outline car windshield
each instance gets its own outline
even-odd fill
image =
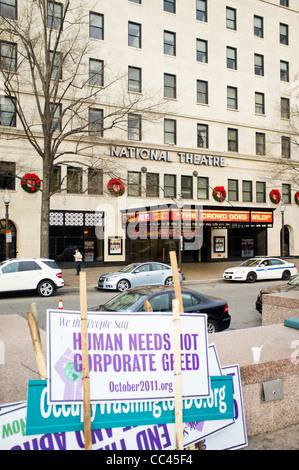
[[[119,272],[123,272],[127,273],[132,271],[132,270],[138,266],[139,266],[139,262],[138,264],[131,264],[124,267],[119,270]]]
[[[290,281],[289,282],[290,285],[299,285],[299,276],[296,276],[295,278]]]
[[[250,267],[257,266],[261,261],[261,259],[250,259],[248,260],[247,260],[241,263],[240,266],[245,267]]]
[[[136,293],[125,292],[118,295],[107,302],[104,306],[105,309],[109,311],[134,311],[134,305],[141,299],[145,300],[147,296],[148,295]]]

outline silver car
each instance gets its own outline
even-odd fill
[[[145,263],[133,263],[124,267],[118,271],[102,275],[98,281],[98,289],[109,289],[116,290],[123,292],[131,287],[155,284],[173,285],[172,268],[164,263],[154,262],[149,262]],[[180,283],[182,282],[183,278],[180,270],[178,270]]]

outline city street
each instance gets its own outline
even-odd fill
[[[240,329],[261,326],[261,316],[255,309],[255,303],[258,292],[263,288],[274,285],[278,285],[284,283],[280,280],[276,281],[263,281],[252,284],[242,283],[233,283],[221,281],[215,282],[196,282],[184,283],[183,287],[197,291],[207,295],[221,298],[227,300],[229,307],[229,312],[232,318],[230,329]],[[46,309],[51,308],[58,309],[59,299],[63,300],[63,308],[69,310],[80,310],[80,304],[79,292],[68,292],[62,289],[49,298],[43,298],[31,294],[13,295],[0,295],[0,314],[17,314],[26,318],[27,312],[30,308],[32,302],[35,302],[39,318],[40,328],[46,330]],[[105,291],[99,291],[95,289],[89,289],[87,293],[87,299],[88,309],[104,303],[117,294],[117,292]]]

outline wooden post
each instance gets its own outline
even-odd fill
[[[27,313],[27,319],[30,331],[34,349],[36,359],[38,368],[39,376],[41,380],[47,380],[47,369],[42,349],[38,324],[38,319],[35,304],[31,304],[31,311]]]
[[[175,403],[175,420],[176,442],[176,450],[183,450],[183,416],[182,397],[181,362],[180,332],[180,314],[179,303],[178,299],[174,299],[172,303],[173,309],[173,342],[174,364],[174,381]]]
[[[91,422],[90,392],[89,372],[88,351],[87,321],[87,308],[86,285],[86,272],[80,272],[80,300],[81,322],[81,338],[82,360],[83,388],[83,400],[84,422],[84,430],[85,450],[92,450]]]

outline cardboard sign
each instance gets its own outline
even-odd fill
[[[136,313],[92,312],[87,316],[90,383],[90,403],[105,403],[130,401],[169,400],[174,398],[173,377],[172,313]],[[78,403],[82,402],[81,318],[79,312],[47,310],[48,373],[48,403],[53,404]],[[202,314],[182,314],[180,318],[181,322],[181,347],[182,393],[183,398],[208,397],[210,393],[206,316]]]
[[[73,431],[83,430],[83,406],[78,404],[66,405],[47,405],[47,382],[39,380],[35,381],[30,380],[28,389],[26,435],[46,433]],[[124,427],[129,423],[133,426],[173,423],[175,422],[174,401],[160,402],[141,402],[96,404],[92,405],[91,414],[92,429],[100,429],[112,427]],[[211,396],[205,399],[197,398],[183,401],[183,418],[185,422],[230,419],[234,419],[233,390],[232,377],[218,376],[211,376]]]

